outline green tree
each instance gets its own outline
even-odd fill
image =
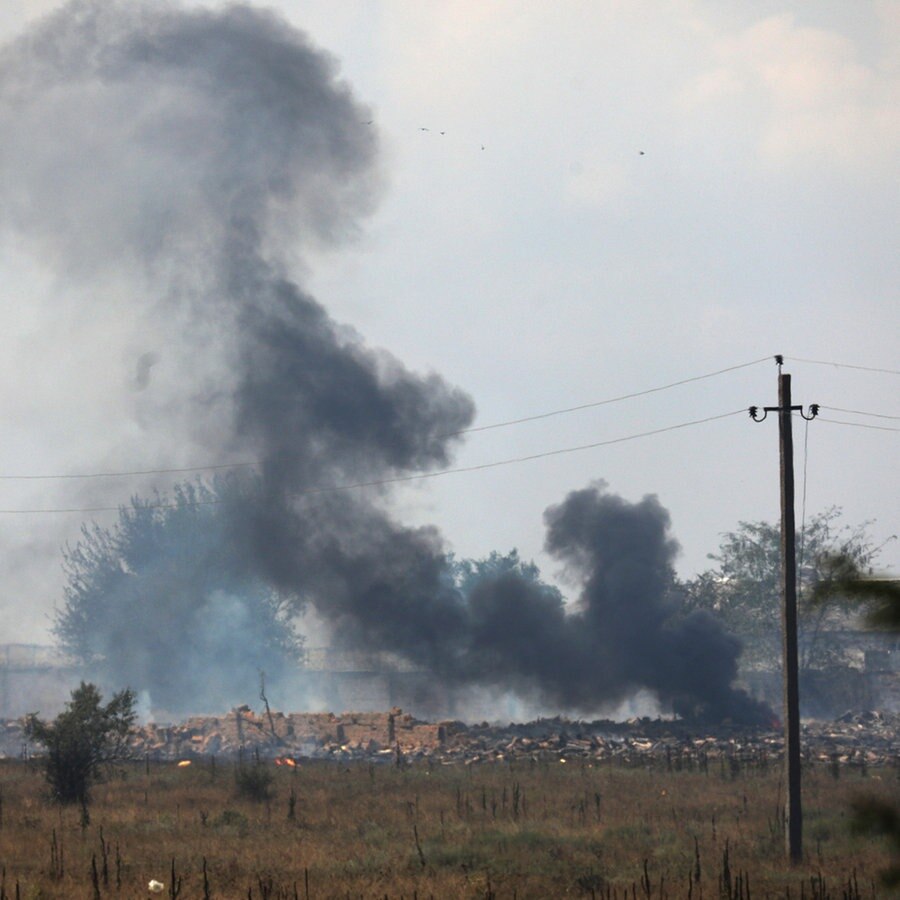
[[[154,705],[175,713],[216,710],[245,701],[254,694],[259,670],[264,668],[273,681],[295,659],[301,645],[292,625],[297,603],[265,584],[241,526],[248,493],[259,489],[252,477],[225,477],[206,483],[177,484],[171,496],[135,497],[119,511],[118,521],[110,528],[84,525],[80,542],[64,551],[65,586],[63,603],[53,628],[61,649],[86,666],[90,676],[104,685],[126,683],[147,694]]]
[[[780,523],[740,522],[736,530],[724,534],[718,552],[708,556],[717,566],[680,585],[685,609],[708,609],[721,619],[724,625],[745,642],[744,661],[750,665],[769,666],[777,664],[781,650],[781,546]],[[868,535],[869,522],[853,527],[841,523],[841,508],[833,507],[812,517],[797,534],[798,591],[800,598],[809,597],[816,584],[828,577],[834,558],[847,560],[860,571],[869,569],[880,551]],[[830,625],[846,625],[856,608],[848,595],[836,595],[832,604],[801,604],[799,620],[801,664],[803,668],[820,667],[836,661],[837,648],[825,638]]]
[[[117,692],[105,706],[102,702],[102,696],[95,685],[83,682],[73,691],[64,711],[51,723],[41,720],[35,712],[26,719],[26,736],[43,745],[47,752],[45,767],[47,780],[54,798],[61,803],[80,803],[86,811],[91,785],[103,776],[105,767],[124,756],[127,751],[126,739],[135,719],[133,690],[127,689]]]

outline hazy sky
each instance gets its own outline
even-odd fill
[[[376,210],[335,248],[306,249],[295,276],[340,321],[419,372],[435,371],[473,396],[482,426],[628,394],[783,353],[794,381],[794,403],[821,403],[823,418],[900,429],[900,419],[879,419],[838,409],[898,417],[898,164],[900,157],[900,4],[893,2],[499,2],[305,2],[282,0],[268,4],[334,56],[357,99],[368,105],[381,145],[382,192]],[[0,475],[59,474],[203,464],[200,451],[176,439],[178,410],[148,407],[143,389],[155,379],[177,386],[179,369],[161,323],[143,321],[116,299],[132,285],[113,276],[92,285],[8,232],[0,239]],[[721,533],[743,520],[778,519],[777,422],[754,423],[744,414],[616,445],[423,481],[398,490],[395,513],[407,523],[435,523],[458,555],[478,556],[515,547],[555,576],[543,550],[543,509],[600,477],[630,501],[652,492],[671,513],[682,576],[704,569]],[[776,402],[776,367],[771,359],[730,373],[631,400],[470,435],[455,462],[463,467],[590,444]],[[807,516],[837,504],[851,526],[867,520],[878,544],[897,531],[897,431],[796,421],[797,520],[801,519],[805,470]],[[0,524],[0,641],[47,641],[48,617],[61,592],[60,546],[77,539],[82,515],[1,514]],[[2,509],[45,509],[109,505],[169,480],[0,481]],[[5,42],[60,4],[46,0],[2,0],[0,36]],[[897,572],[900,547],[891,541],[881,560]]]

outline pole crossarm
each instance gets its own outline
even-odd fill
[[[820,409],[820,405],[815,403],[808,406],[808,415],[803,412],[804,407],[801,405],[791,405],[790,407],[774,406],[766,406],[762,407],[762,416],[759,415],[760,407],[756,406],[750,406],[748,412],[751,418],[757,422],[761,422],[765,420],[769,412],[784,413],[789,412],[798,411],[803,419],[810,421],[817,417]]]

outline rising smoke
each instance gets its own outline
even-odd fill
[[[387,488],[326,490],[446,466],[458,437],[475,417],[472,400],[436,375],[418,375],[340,326],[290,277],[296,254],[342,240],[371,207],[380,184],[371,115],[338,79],[335,64],[277,15],[239,4],[214,12],[158,3],[73,0],[0,54],[0,196],[5,227],[29,241],[43,260],[73,280],[124,279],[145,317],[172,322],[161,347],[137,355],[129,387],[147,430],[166,431],[217,462],[245,453],[261,460],[258,481],[219,511],[220,534],[236,584],[260,583],[299,604],[310,603],[341,645],[389,650],[432,671],[448,686],[489,685],[586,711],[646,687],[682,709],[748,718],[759,712],[747,697],[731,688],[739,646],[708,617],[679,617],[665,602],[676,544],[668,535],[668,515],[653,497],[631,505],[598,486],[575,492],[546,513],[547,547],[583,585],[571,613],[554,589],[515,570],[489,574],[463,590],[453,578],[439,531],[405,526],[391,515]],[[194,572],[191,591],[210,591],[203,610],[217,623],[195,642],[196,653],[211,676],[236,666],[215,635],[241,628],[248,654],[255,652],[242,592],[203,582]],[[156,566],[158,595],[146,601],[161,613],[185,588],[179,569],[166,559]],[[145,641],[148,626],[116,621],[115,634],[121,659],[138,659],[126,649]],[[146,668],[126,673],[152,694],[159,680]],[[172,553],[157,541],[146,553]]]

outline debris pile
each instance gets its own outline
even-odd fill
[[[328,759],[344,761],[359,759],[399,763],[422,759],[444,764],[470,764],[511,760],[614,761],[633,766],[663,765],[676,770],[707,770],[711,765],[734,769],[748,765],[763,768],[782,759],[783,735],[779,729],[752,729],[725,724],[712,725],[684,720],[634,719],[624,723],[605,720],[582,722],[559,717],[509,725],[469,725],[459,722],[424,723],[396,708],[386,712],[344,713],[255,713],[245,705],[221,717],[194,717],[176,725],[145,725],[134,729],[129,744],[133,757],[172,761],[252,752],[265,759]],[[900,766],[900,713],[848,713],[833,722],[806,722],[801,731],[806,762],[863,767]],[[24,719],[0,723],[0,757],[21,757],[41,752],[39,747],[30,746],[24,736]]]
[[[498,728],[486,725],[465,727],[456,733],[449,729],[446,744],[430,754],[426,749],[420,755],[440,757],[441,761],[478,762],[528,758],[567,761],[615,761],[632,766],[661,765],[677,770],[706,770],[713,764],[727,768],[754,766],[764,768],[783,759],[784,739],[781,729],[750,729],[725,724],[713,725],[682,720],[636,719],[621,723],[607,721],[579,722],[556,718]],[[802,726],[802,742],[806,761],[856,766],[900,766],[900,715],[874,712],[847,714],[834,723],[808,722]]]
[[[338,717],[333,713],[290,713],[272,712],[257,716],[248,706],[242,706],[221,717],[193,717],[177,725],[148,725],[135,728],[130,742],[133,753],[155,758],[171,759],[195,756],[236,755],[243,750],[258,752],[262,757],[299,756],[317,757],[339,755],[363,756],[381,752],[416,752],[421,748],[436,748],[443,742],[444,726],[419,721],[397,709],[386,712],[346,713]]]

